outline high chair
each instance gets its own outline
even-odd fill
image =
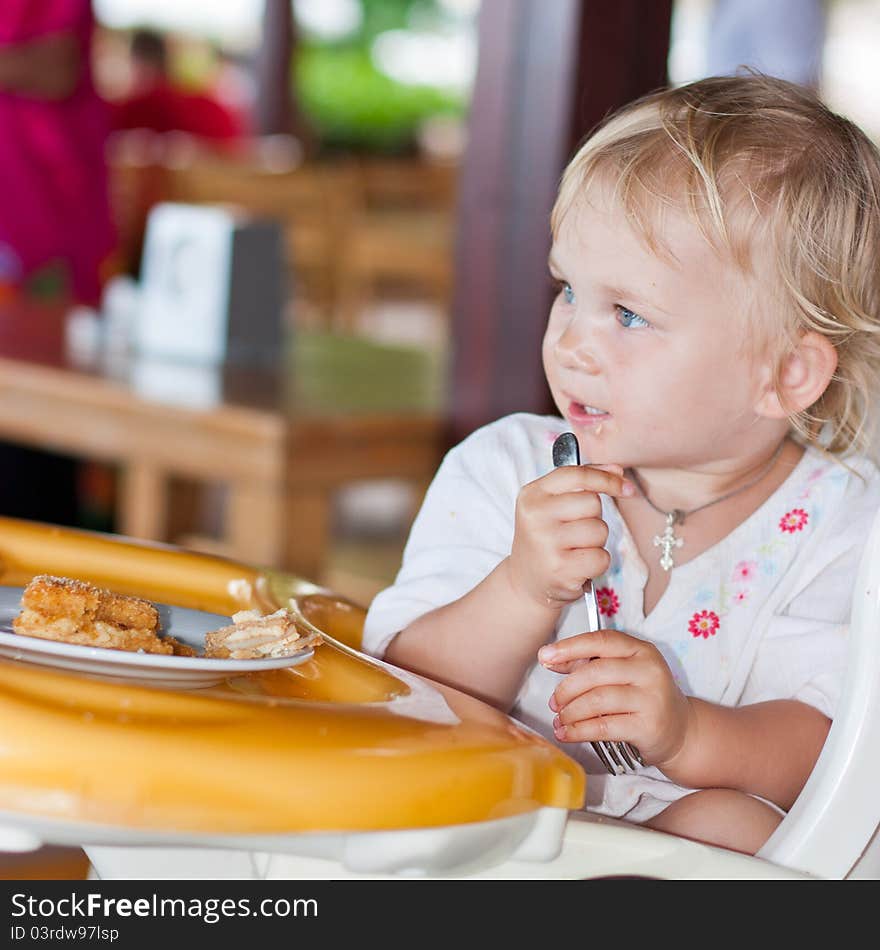
[[[877,754],[880,749],[880,511],[872,525],[855,584],[851,621],[848,665],[838,710],[828,737],[811,776],[792,809],[758,855],[766,860],[826,878],[880,878],[880,759]]]

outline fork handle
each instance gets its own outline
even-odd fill
[[[617,775],[636,770],[637,765],[643,765],[643,761],[637,748],[626,742],[606,741],[591,742],[591,746],[609,774]],[[568,431],[560,435],[554,443],[552,453],[554,467],[580,464],[579,448],[575,434]],[[589,580],[583,585],[584,597],[588,618],[588,632],[596,632],[601,628],[600,615],[593,581]]]

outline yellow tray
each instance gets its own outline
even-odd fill
[[[184,692],[146,686],[121,685],[79,674],[43,669],[12,661],[0,661],[0,811],[65,823],[78,822],[146,831],[238,835],[429,828],[507,818],[544,808],[572,809],[582,807],[586,780],[580,767],[552,745],[480,701],[359,654],[364,609],[292,576],[175,548],[0,517],[0,584],[24,585],[38,572],[75,577],[118,591],[173,605],[226,614],[254,606],[266,612],[290,604],[327,636],[311,660],[296,667],[233,677],[220,686]]]

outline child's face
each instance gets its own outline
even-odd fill
[[[551,274],[563,284],[553,303],[543,345],[544,370],[556,405],[578,436],[585,461],[647,467],[676,467],[702,464],[747,453],[767,440],[766,426],[779,426],[779,420],[764,419],[756,410],[760,393],[770,384],[771,362],[748,356],[742,345],[747,324],[745,310],[760,289],[730,262],[724,261],[706,242],[695,223],[683,213],[668,210],[659,234],[674,256],[655,255],[628,223],[623,211],[600,186],[593,187],[589,202],[581,199],[564,218],[551,252]]]

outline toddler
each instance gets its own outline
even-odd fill
[[[413,525],[396,582],[376,597],[367,616],[363,647],[377,656],[482,697],[562,745],[588,772],[588,809],[751,854],[762,846],[801,791],[819,755],[839,698],[855,572],[880,498],[880,472],[868,458],[867,416],[880,409],[880,156],[862,132],[799,86],[758,75],[708,79],[650,95],[618,112],[585,142],[564,173],[553,213],[550,272],[558,287],[543,342],[543,368],[560,416],[510,415],[475,432],[446,455]],[[608,776],[590,745],[601,739],[635,744],[645,764],[633,774]],[[566,429],[577,435],[583,465],[552,469],[551,443]],[[582,587],[591,578],[597,592],[603,629],[589,634]]]

